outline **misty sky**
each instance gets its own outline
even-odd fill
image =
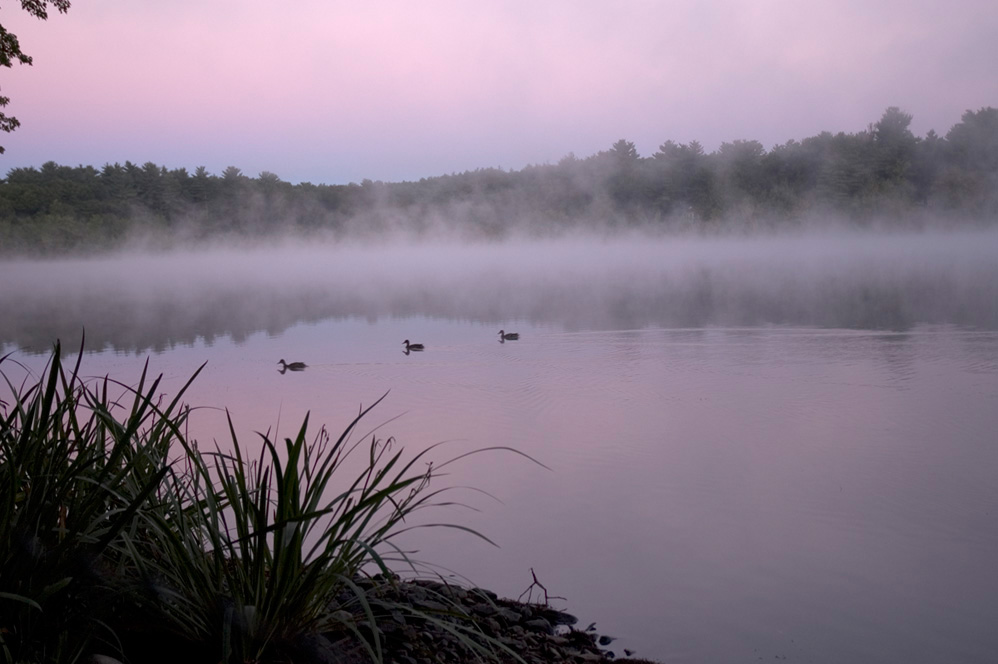
[[[16,34],[35,65],[0,70],[0,93],[12,98],[6,112],[21,119],[21,129],[1,136],[0,171],[52,161],[69,166],[148,161],[171,168],[204,166],[217,176],[230,164],[252,177],[269,170],[287,181],[339,184],[367,179],[397,181],[487,167],[519,169],[529,164],[554,163],[569,153],[585,158],[625,137],[647,157],[663,142],[699,140],[711,151],[724,141],[757,138],[766,147],[826,131],[860,132],[893,104],[914,115],[912,130],[921,137],[931,128],[943,135],[966,110],[998,105],[998,3],[993,0],[758,0],[593,2],[561,0],[375,2],[316,0],[282,3],[265,0],[172,0],[168,2],[77,0],[68,13],[37,21],[13,3],[4,3],[0,23]]]

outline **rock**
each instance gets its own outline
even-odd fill
[[[497,612],[499,618],[504,620],[511,625],[518,623],[521,618],[520,614],[517,612],[505,607],[500,607]]]
[[[472,610],[475,614],[486,617],[495,615],[498,611],[498,609],[495,605],[486,603],[474,605]]]
[[[494,602],[498,600],[498,595],[491,591],[485,589],[479,588],[473,588],[470,592],[473,594],[477,594],[490,600]]]
[[[413,604],[416,608],[433,612],[446,612],[450,610],[450,607],[438,601],[427,599],[418,599],[413,602]]]
[[[554,632],[552,625],[548,621],[543,618],[537,618],[523,622],[524,626],[531,630],[543,632],[549,634],[553,634]]]
[[[576,624],[578,620],[575,616],[566,612],[556,610],[549,607],[539,607],[535,610],[535,614],[543,617],[553,625],[564,625],[571,626]]]

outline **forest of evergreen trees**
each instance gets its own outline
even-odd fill
[[[736,232],[799,226],[830,217],[849,224],[908,226],[939,219],[950,225],[968,222],[991,225],[998,223],[998,109],[990,107],[966,113],[943,137],[932,131],[920,138],[910,132],[911,115],[891,106],[878,121],[855,133],[822,134],[766,149],[755,140],[728,141],[709,154],[695,141],[685,144],[665,141],[652,156],[641,157],[632,143],[622,139],[607,150],[585,158],[569,155],[556,164],[532,165],[517,171],[490,168],[399,183],[365,181],[346,185],[291,184],[266,171],[251,179],[234,166],[215,176],[201,166],[192,173],[183,168],[169,170],[154,163],[71,167],[49,162],[39,168],[14,168],[0,182],[0,254],[39,255],[121,247],[136,241],[174,243],[231,237],[271,236],[290,233],[369,238],[400,230],[422,237],[445,231],[466,238],[498,238],[514,233],[549,235],[584,226],[607,228],[653,227],[668,231]]]

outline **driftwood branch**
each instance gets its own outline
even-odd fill
[[[556,599],[566,601],[566,598],[558,596],[550,596],[545,586],[538,580],[533,568],[530,568],[530,570],[533,580],[526,590],[519,596],[518,601],[523,602],[526,595],[526,602],[530,604],[533,600],[533,592],[535,587],[539,588],[543,593],[543,605],[548,606],[550,599]]]

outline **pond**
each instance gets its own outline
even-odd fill
[[[611,647],[666,662],[769,660],[951,662],[987,661],[998,649],[998,407],[998,232],[948,235],[837,235],[731,239],[594,238],[480,245],[231,248],[154,256],[0,263],[0,349],[37,374],[56,337],[72,352],[86,334],[83,374],[135,383],[146,360],[170,395],[206,362],[185,399],[196,407],[190,435],[225,446],[227,408],[241,439],[252,440],[257,430],[292,436],[305,416],[337,433],[363,407],[386,395],[366,423],[414,453],[442,441],[433,458],[507,445],[537,460],[498,450],[472,455],[452,468],[447,483],[471,487],[459,499],[479,511],[446,507],[431,518],[475,528],[499,547],[452,529],[417,530],[404,544],[438,569],[515,598],[530,586],[533,570],[558,605],[617,638]],[[279,373],[281,359],[308,363],[305,371]],[[404,354],[402,340],[425,343],[426,351]],[[521,338],[500,344],[498,330],[517,331]]]

